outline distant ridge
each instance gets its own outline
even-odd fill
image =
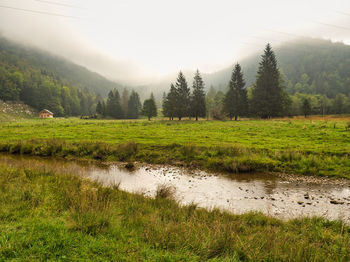
[[[16,67],[23,63],[26,63],[37,69],[41,70],[46,73],[53,75],[59,79],[64,84],[68,86],[74,86],[83,90],[87,90],[91,92],[105,96],[107,95],[109,91],[115,88],[122,88],[123,86],[104,77],[97,73],[93,72],[82,66],[78,65],[63,58],[35,48],[27,47],[0,36],[0,52],[6,52],[11,54],[15,54],[19,56],[21,61],[2,61],[6,58],[0,55],[0,62],[5,62]]]
[[[284,44],[279,46],[272,46],[277,58],[280,70],[284,76],[286,86],[289,93],[293,94],[297,91],[303,93],[324,94],[333,99],[339,93],[350,94],[350,46],[340,43],[334,43],[328,40],[315,39],[309,38],[301,38]],[[248,87],[254,83],[261,55],[263,51],[237,62],[241,64]],[[211,85],[220,89],[225,89],[229,81],[233,67],[232,66],[211,74],[204,75],[204,79],[208,88]],[[299,83],[304,86],[299,89],[300,85],[294,87]]]

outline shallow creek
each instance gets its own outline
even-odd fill
[[[53,171],[59,173],[69,173],[95,180],[106,186],[118,184],[120,189],[134,193],[138,193],[153,197],[159,185],[166,184],[175,188],[175,199],[184,205],[194,203],[201,207],[209,209],[217,208],[238,214],[250,211],[260,211],[268,215],[283,218],[292,218],[304,216],[321,216],[331,219],[341,219],[350,224],[350,181],[338,179],[337,180],[324,178],[267,174],[229,174],[231,175],[209,173],[202,171],[159,165],[149,165],[137,164],[134,170],[127,170],[122,163],[104,164],[91,163],[84,161],[69,161],[47,158],[26,157],[7,155],[0,155],[0,163],[10,166],[31,168],[39,170]]]

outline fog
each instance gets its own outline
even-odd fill
[[[138,1],[134,0],[104,0],[96,1],[90,0],[54,1],[24,0],[0,0],[0,31],[2,35],[28,45],[40,48],[73,61],[120,83],[132,85],[148,84],[180,70],[193,70],[197,68],[206,73],[217,71],[257,51],[261,52],[268,41],[275,46],[302,36],[317,37],[350,43],[350,1],[340,0],[331,1],[271,0],[264,1],[252,0],[243,1],[223,0],[214,1],[184,0],[173,1],[161,0]]]

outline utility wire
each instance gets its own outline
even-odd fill
[[[0,8],[10,9],[13,10],[17,10],[25,12],[39,14],[51,16],[60,17],[76,19],[82,19],[79,17],[65,15],[54,13],[47,12],[43,11],[32,10],[28,9],[14,7],[8,6],[0,5]]]
[[[56,2],[44,0],[34,0],[34,1],[47,4],[56,5],[60,6],[73,8],[80,9],[85,9],[85,10],[87,9],[79,6],[71,5],[63,3]]]
[[[344,30],[349,30],[350,32],[350,27],[346,27],[332,24],[320,22],[312,20],[309,20],[310,22],[326,26],[331,27],[332,27]]]
[[[350,13],[340,11],[336,10],[331,10],[334,12],[342,15],[349,16],[350,16]]]

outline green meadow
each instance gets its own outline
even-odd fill
[[[165,188],[158,189],[156,199],[146,198],[141,195],[127,193],[119,190],[117,185],[112,188],[104,188],[97,184],[68,174],[58,174],[27,168],[14,168],[0,165],[0,261],[350,261],[350,228],[339,221],[330,221],[320,218],[305,218],[283,221],[266,216],[260,213],[249,213],[241,215],[228,214],[217,210],[207,211],[199,208],[194,204],[188,206],[180,207]]]
[[[71,158],[86,158],[109,161],[138,161],[150,163],[165,163],[233,173],[262,171],[283,172],[297,174],[330,176],[350,178],[350,118],[327,118],[291,119],[224,121],[169,121],[157,120],[151,121],[141,120],[133,121],[111,120],[82,120],[74,118],[64,119],[35,119],[0,123],[0,151],[12,153]]]

